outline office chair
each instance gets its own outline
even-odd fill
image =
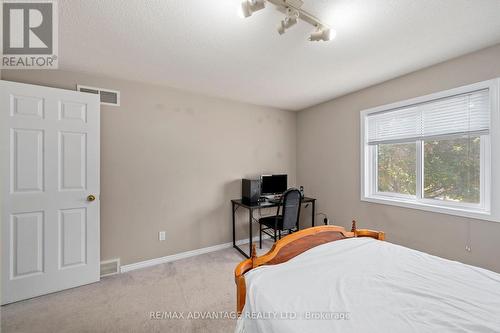
[[[274,241],[281,238],[282,231],[287,231],[291,233],[298,230],[299,217],[302,198],[300,191],[293,188],[288,190],[282,195],[281,202],[277,210],[276,216],[263,217],[259,219],[260,230],[259,237],[259,247],[262,248],[262,232],[274,238]],[[274,233],[272,234],[266,231],[273,228]],[[282,206],[282,215],[280,215],[280,209]]]

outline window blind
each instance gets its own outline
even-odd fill
[[[368,144],[393,143],[452,135],[477,135],[488,134],[490,127],[490,112],[489,89],[454,96],[392,110],[375,113],[368,115],[366,120],[368,139]]]

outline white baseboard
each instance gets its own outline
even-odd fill
[[[167,256],[152,259],[131,264],[120,266],[120,272],[123,273],[138,269],[144,268],[169,262],[204,254],[229,248],[232,248],[232,242],[221,244],[189,251]],[[236,242],[237,245],[247,244],[248,240],[243,239]],[[253,238],[253,242],[259,242],[259,237],[257,236]],[[263,239],[268,239],[271,238],[267,235],[263,235]]]

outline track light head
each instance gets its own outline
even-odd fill
[[[299,12],[296,10],[289,8],[287,10],[287,15],[284,20],[281,21],[277,28],[278,33],[281,35],[285,33],[287,29],[288,29],[297,23],[299,16]]]
[[[246,0],[242,2],[241,7],[242,15],[245,17],[249,17],[255,12],[264,8],[265,8],[265,0]]]
[[[334,31],[329,28],[320,26],[321,27],[318,27],[316,31],[312,32],[309,38],[310,41],[329,41],[333,39],[336,35],[335,31]]]

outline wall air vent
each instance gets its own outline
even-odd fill
[[[100,262],[100,277],[103,277],[118,274],[120,271],[120,260],[121,259],[118,258],[114,259],[103,261]]]
[[[80,85],[77,85],[77,91],[88,93],[97,94],[101,95],[100,96],[100,101],[102,105],[120,106],[120,92],[118,91],[102,88],[93,87]]]

